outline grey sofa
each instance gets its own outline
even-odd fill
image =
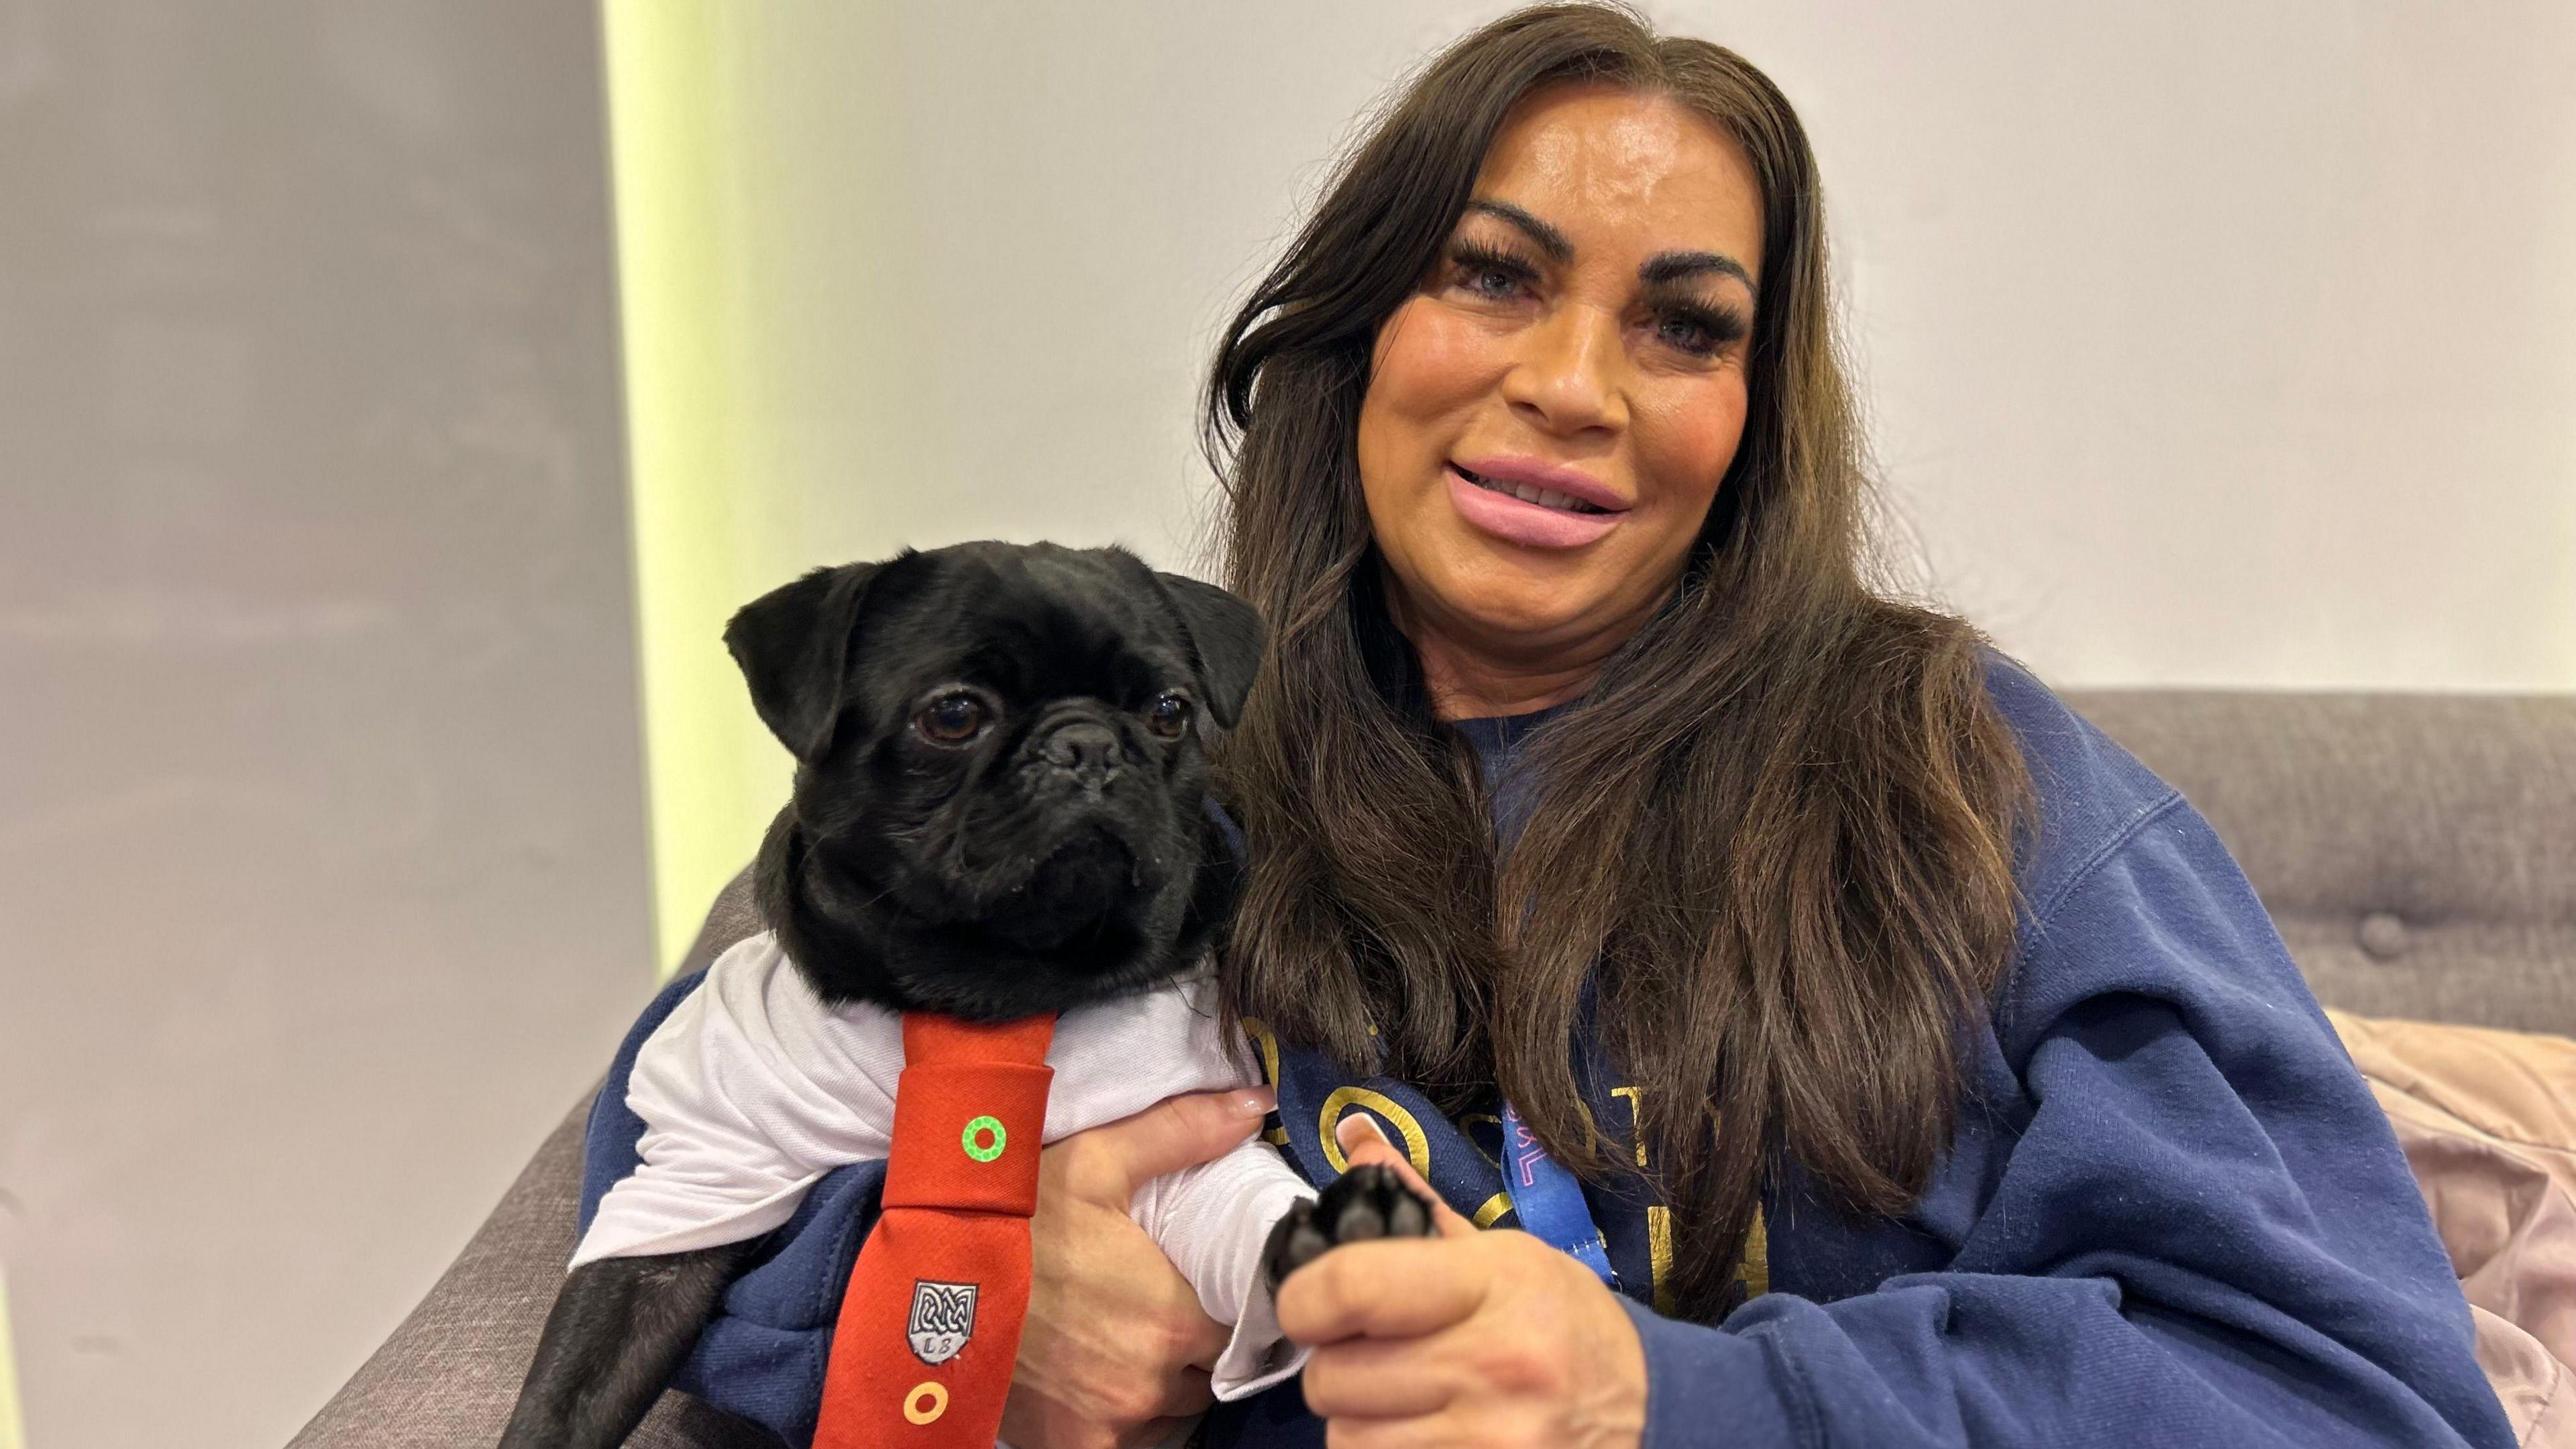
[[[2073,704],[2188,795],[2238,855],[2319,997],[2366,1015],[2438,1019],[2576,1035],[2576,698],[2139,691],[2070,694]],[[568,1115],[416,1311],[293,1441],[294,1449],[489,1445],[498,1437],[572,1244],[584,1102]],[[775,1448],[765,1433],[674,1392],[630,1443],[652,1449]],[[757,927],[738,884],[719,901],[689,958],[693,968]]]

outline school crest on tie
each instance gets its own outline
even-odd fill
[[[913,1352],[923,1363],[936,1365],[956,1357],[973,1335],[979,1286],[974,1283],[948,1283],[917,1279],[906,1334]]]

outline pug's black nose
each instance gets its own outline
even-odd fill
[[[1046,739],[1040,751],[1041,757],[1051,765],[1070,774],[1086,788],[1097,789],[1115,776],[1123,762],[1120,743],[1115,733],[1103,724],[1080,722],[1061,727]]]

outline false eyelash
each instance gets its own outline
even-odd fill
[[[1692,301],[1674,301],[1661,306],[1660,311],[1663,318],[1683,321],[1701,329],[1710,340],[1705,348],[1683,349],[1704,355],[1712,354],[1749,336],[1750,324],[1742,312],[1730,307],[1714,306]]]
[[[1471,276],[1487,272],[1504,275],[1523,285],[1534,282],[1538,276],[1538,269],[1524,258],[1481,243],[1463,240],[1453,243],[1449,249],[1449,262],[1460,274]]]
[[[1678,298],[1661,305],[1658,310],[1662,318],[1677,319],[1701,329],[1709,340],[1705,347],[1683,349],[1700,356],[1712,355],[1750,335],[1750,321],[1739,309]],[[1540,275],[1537,267],[1527,259],[1485,243],[1461,239],[1450,244],[1447,257],[1455,272],[1465,278],[1491,272],[1508,278],[1520,286],[1534,284]]]

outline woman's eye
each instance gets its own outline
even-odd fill
[[[927,739],[944,744],[959,744],[971,739],[982,730],[988,719],[988,712],[982,701],[972,694],[956,693],[937,698],[916,717],[916,727]]]
[[[1706,327],[1694,319],[1679,317],[1666,317],[1659,326],[1659,337],[1666,343],[1683,351],[1700,352],[1712,350],[1713,342]]]
[[[1514,257],[1477,245],[1463,244],[1453,248],[1449,256],[1450,274],[1453,285],[1482,300],[1509,300],[1524,296],[1535,278],[1532,268]]]
[[[1192,712],[1191,703],[1185,698],[1176,694],[1167,694],[1157,699],[1147,712],[1148,725],[1158,734],[1167,738],[1178,737],[1187,726]]]
[[[1747,330],[1739,317],[1732,312],[1686,307],[1665,311],[1656,319],[1655,338],[1663,344],[1690,355],[1700,357],[1713,356],[1741,338]]]

